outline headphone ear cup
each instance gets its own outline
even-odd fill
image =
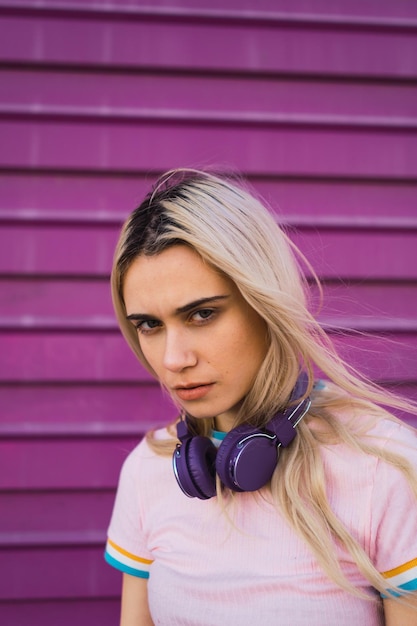
[[[261,488],[270,480],[278,462],[278,451],[276,437],[260,430],[256,430],[245,425],[243,425],[234,429],[227,434],[218,451],[216,461],[216,470],[223,484],[234,491],[255,491]]]
[[[216,495],[216,483],[215,464],[217,452],[217,448],[209,438],[200,436],[196,436],[185,440],[174,452],[173,459],[174,474],[180,487],[185,494],[190,497],[196,497],[200,499],[208,499]]]

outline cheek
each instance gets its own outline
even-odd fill
[[[139,336],[138,342],[139,340],[139,346],[142,352],[144,358],[148,364],[152,369],[159,377],[161,369],[160,364],[160,360],[158,356],[158,353],[155,346],[150,347],[147,341],[142,339]]]
[[[240,344],[237,349],[241,351],[241,358],[244,356],[249,356],[257,362],[262,361],[265,357],[267,350],[267,331],[263,324],[258,321],[249,327],[244,327],[240,336]]]
[[[266,355],[267,350],[267,346],[264,332],[254,333],[252,329],[243,328],[241,332],[229,334],[222,345],[223,349],[219,353],[218,358],[223,365],[225,373],[235,374],[239,378],[240,376],[246,380],[251,379],[256,375]]]

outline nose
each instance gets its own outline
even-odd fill
[[[190,337],[186,331],[172,330],[171,331],[167,331],[163,359],[163,363],[165,368],[173,372],[179,372],[188,367],[193,367],[197,362],[197,356]]]

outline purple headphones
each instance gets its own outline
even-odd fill
[[[194,436],[189,432],[187,418],[177,423],[177,436],[180,441],[173,455],[173,468],[176,479],[181,489],[187,496],[202,499],[208,499],[216,495],[216,472],[224,485],[234,491],[256,491],[266,484],[272,476],[279,458],[279,448],[288,446],[297,434],[295,428],[310,408],[311,402],[309,397],[301,400],[294,406],[294,402],[305,394],[308,386],[308,376],[303,372],[299,377],[291,395],[288,408],[274,415],[264,428],[258,429],[247,424],[243,424],[231,430],[226,436],[218,449],[208,437]]]

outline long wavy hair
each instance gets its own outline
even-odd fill
[[[240,183],[227,177],[196,170],[180,169],[164,174],[141,204],[129,217],[123,226],[115,254],[111,278],[112,298],[119,325],[127,342],[142,364],[154,375],[141,350],[136,330],[127,319],[123,295],[124,277],[132,262],[140,255],[156,255],[173,245],[188,245],[214,268],[233,281],[246,301],[265,321],[268,333],[269,348],[252,387],[242,403],[235,423],[249,422],[258,427],[264,426],[274,413],[286,405],[302,367],[308,374],[312,403],[308,416],[298,425],[298,435],[289,448],[283,450],[279,471],[274,472],[270,487],[273,499],[290,523],[309,545],[327,575],[342,587],[358,595],[362,595],[343,575],[336,557],[335,544],[341,544],[352,556],[362,574],[382,593],[387,590],[387,582],[375,568],[367,554],[333,513],[326,496],[324,471],[320,450],[322,443],[342,442],[362,453],[372,455],[394,465],[405,474],[417,497],[417,478],[411,464],[402,456],[372,444],[365,434],[381,418],[398,421],[380,405],[417,413],[416,407],[406,400],[388,393],[359,374],[340,357],[327,334],[312,314],[309,297],[311,292],[301,267],[306,264],[318,285],[318,280],[309,264],[263,204]],[[176,441],[161,442],[149,433],[148,442],[159,454],[172,454]],[[209,435],[214,425],[213,419],[197,419],[191,424],[196,434]],[[312,389],[318,371],[328,382],[324,389]],[[366,415],[367,419],[339,419],[339,414]]]

